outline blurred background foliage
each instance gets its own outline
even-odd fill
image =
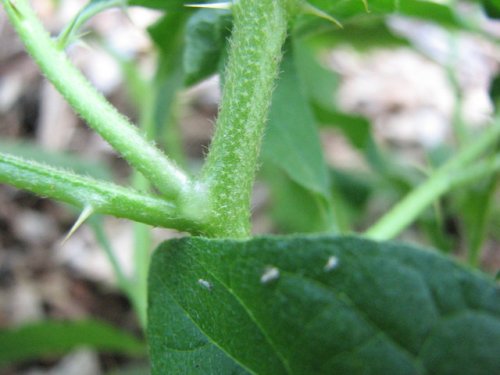
[[[485,129],[495,116],[500,92],[499,1],[369,0],[367,9],[361,0],[313,0],[309,2],[343,25],[309,14],[300,15],[291,29],[269,117],[253,201],[254,233],[361,233]],[[165,239],[180,235],[172,231],[136,226],[111,218],[95,217],[61,246],[61,241],[78,214],[73,210],[6,186],[0,186],[0,327],[0,374],[147,374],[140,328],[128,300],[142,299],[144,277],[133,263],[137,256]],[[69,55],[99,89],[173,159],[196,175],[210,139],[220,97],[232,20],[230,10],[186,9],[183,1],[135,0],[129,4],[142,6],[99,11],[120,1],[45,0],[32,2],[46,26],[55,35],[64,35]],[[0,150],[120,183],[131,181],[139,189],[149,189],[107,145],[81,123],[51,86],[41,78],[9,26],[4,12],[0,9]],[[497,175],[451,191],[424,211],[397,239],[427,244],[493,274],[500,268],[500,198]],[[498,145],[482,158],[499,154]],[[53,320],[70,320],[63,328]],[[92,350],[74,349],[84,345]]]

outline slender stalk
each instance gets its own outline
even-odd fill
[[[139,223],[134,223],[133,229],[134,233],[134,276],[131,285],[131,291],[134,307],[142,327],[146,330],[147,324],[147,283],[150,260],[150,255],[152,250],[153,242],[151,228],[146,225]]]
[[[500,170],[500,156],[471,165],[469,164],[478,158],[482,153],[499,140],[500,132],[500,124],[498,122],[481,135],[477,140],[438,170],[424,183],[411,192],[401,201],[397,204],[364,234],[368,237],[379,240],[385,240],[393,238],[413,222],[421,212],[441,196],[453,188],[476,181]]]
[[[131,288],[130,293],[132,302],[142,328],[145,330],[147,326],[147,282],[150,259],[153,243],[152,235],[150,227],[141,223],[133,223],[134,245],[134,274],[131,283]],[[155,101],[151,100],[141,101],[136,103],[140,109],[140,127],[143,131],[148,139],[155,139],[156,128],[153,114],[154,114]],[[132,186],[139,191],[148,192],[151,188],[151,183],[138,173],[134,173],[132,177]]]
[[[13,156],[0,153],[0,183],[6,183],[22,189],[30,191],[44,197],[48,197],[71,204],[80,208],[91,206],[96,213],[109,214],[115,216],[153,225],[177,229],[196,233],[201,231],[201,224],[192,221],[184,216],[182,207],[170,202],[110,183],[102,182],[91,178],[85,177],[63,170]]]
[[[10,20],[19,36],[24,43],[27,50],[32,56],[46,76],[69,103],[88,123],[95,130],[119,152],[123,155],[127,161],[147,178],[167,197],[173,199],[179,198],[184,199],[199,192],[192,189],[189,178],[168,159],[162,152],[140,135],[136,128],[110,104],[106,100],[84,77],[68,59],[66,55],[58,48],[56,42],[52,40],[29,6],[26,0],[2,0]]]
[[[482,192],[484,199],[479,202],[480,215],[475,218],[476,222],[475,224],[476,228],[479,228],[478,233],[473,232],[469,234],[468,245],[469,243],[468,250],[467,259],[470,265],[477,268],[480,265],[482,252],[482,246],[485,240],[488,224],[488,219],[492,211],[492,204],[494,200],[495,193],[500,185],[500,173],[496,173],[491,176],[489,181],[488,181],[486,190]]]
[[[88,224],[92,229],[94,233],[95,237],[97,241],[103,249],[110,263],[117,280],[119,288],[123,290],[127,295],[130,295],[130,283],[125,275],[121,266],[117,258],[110,242],[104,230],[103,225],[102,216],[93,216],[88,219]]]
[[[288,7],[287,0],[241,0],[233,4],[234,26],[230,45],[230,49],[221,106],[214,136],[203,172],[203,179],[209,185],[214,227],[212,235],[240,238],[248,237],[250,230],[250,199],[260,146],[271,99],[273,87],[277,76],[287,29]]]

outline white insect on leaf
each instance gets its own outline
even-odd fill
[[[212,284],[208,281],[200,278],[197,282],[198,282],[199,285],[208,290],[211,290],[212,288]]]
[[[260,279],[261,283],[266,284],[270,282],[278,279],[280,275],[279,269],[275,267],[267,267]]]
[[[324,267],[324,271],[327,272],[331,271],[337,267],[339,263],[339,259],[335,256],[330,256],[327,261]]]

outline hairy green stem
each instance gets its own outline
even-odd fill
[[[411,224],[418,216],[423,211],[438,198],[453,188],[476,181],[500,170],[500,156],[471,165],[482,153],[497,142],[500,136],[500,124],[497,122],[487,130],[473,143],[440,168],[424,183],[411,192],[376,223],[366,231],[365,235],[371,238],[379,240],[387,240],[393,238]]]
[[[213,223],[212,234],[221,237],[245,238],[250,234],[250,197],[256,170],[259,151],[279,65],[282,55],[282,47],[286,38],[288,15],[287,0],[241,0],[233,4],[234,27],[230,45],[230,49],[221,106],[214,136],[203,172],[203,179],[209,185]]]
[[[0,183],[5,183],[40,195],[71,204],[80,208],[89,206],[97,213],[107,214],[152,225],[178,229],[196,233],[200,231],[199,223],[194,222],[185,217],[182,207],[170,202],[110,183],[100,181],[17,157],[0,153]]]
[[[88,123],[95,130],[119,152],[123,155],[127,161],[147,178],[167,197],[173,199],[179,198],[184,199],[200,192],[193,189],[188,177],[158,149],[144,138],[132,124],[111,105],[105,99],[85,78],[68,59],[64,52],[60,50],[43,27],[29,6],[26,0],[2,0],[10,20],[26,47],[45,75],[70,104]]]

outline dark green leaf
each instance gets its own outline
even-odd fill
[[[141,356],[145,354],[145,344],[131,335],[102,322],[91,320],[68,322],[44,321],[12,329],[0,330],[0,366],[17,361],[29,360],[47,356],[57,356],[62,355],[77,347],[84,346],[91,347],[100,351],[112,353],[117,353],[136,356]]]
[[[285,58],[277,88],[274,93],[269,118],[269,122],[263,145],[263,157],[280,166],[297,183],[311,190],[324,196],[329,196],[329,179],[328,172],[321,149],[319,137],[316,129],[314,117],[305,99],[300,82],[291,58]]]
[[[297,73],[293,60],[287,54],[283,62],[281,75],[274,93],[269,118],[269,122],[264,139],[262,154],[265,163],[283,170],[294,183],[300,188],[310,192],[309,197],[316,202],[315,206],[319,209],[318,213],[323,212],[322,218],[326,219],[322,226],[324,230],[332,230],[335,226],[330,197],[330,183],[328,171],[323,155],[319,137],[313,114],[309,106]],[[305,217],[305,220],[316,220],[312,217]],[[280,188],[275,184],[271,184],[272,187]],[[275,188],[274,196],[279,194]]]
[[[340,130],[346,137],[352,145],[364,153],[368,162],[375,170],[382,171],[387,165],[372,136],[370,122],[366,119],[359,116],[345,113],[338,109],[335,103],[335,98],[339,80],[338,75],[322,66],[318,60],[318,52],[311,42],[307,43],[303,41],[296,44],[294,58],[296,62],[298,73],[304,83],[304,88],[314,113],[317,122],[326,125],[334,126]]]
[[[319,194],[305,188],[290,178],[283,169],[271,163],[266,163],[262,169],[261,173],[270,190],[270,198],[272,203],[270,207],[270,213],[278,231],[281,233],[314,233],[331,231],[333,219],[330,207],[323,197]],[[336,201],[335,214],[337,214],[337,207],[340,202]]]
[[[187,24],[186,38],[183,63],[186,76],[186,85],[192,85],[216,73],[219,66],[221,57],[231,30],[232,20],[231,12],[227,10],[202,9],[192,15]]]
[[[367,19],[360,19],[355,22],[351,22],[342,29],[332,23],[315,20],[317,22],[299,22],[294,25],[293,36],[296,42],[300,38],[312,39],[312,42],[318,47],[329,48],[333,48],[340,45],[349,45],[358,50],[363,51],[379,47],[399,47],[408,45],[408,42],[400,36],[394,33],[387,25],[387,21],[383,18],[369,18]]]
[[[151,95],[153,128],[151,132],[155,139],[160,143],[164,143],[167,153],[177,162],[182,165],[184,162],[184,154],[175,116],[177,95],[180,89],[184,87],[185,74],[182,62],[184,48],[185,30],[189,14],[187,13],[171,14],[169,13],[148,30],[159,51],[159,62],[152,89]]]
[[[279,238],[258,238],[246,242],[197,238],[187,238],[166,242],[155,252],[150,273],[149,337],[154,374],[231,374],[236,362],[253,374],[350,374],[434,374],[489,375],[498,373],[500,364],[500,293],[494,281],[471,271],[436,253],[397,243],[379,243],[351,237],[283,237]],[[205,372],[198,372],[196,366],[205,366]]]

